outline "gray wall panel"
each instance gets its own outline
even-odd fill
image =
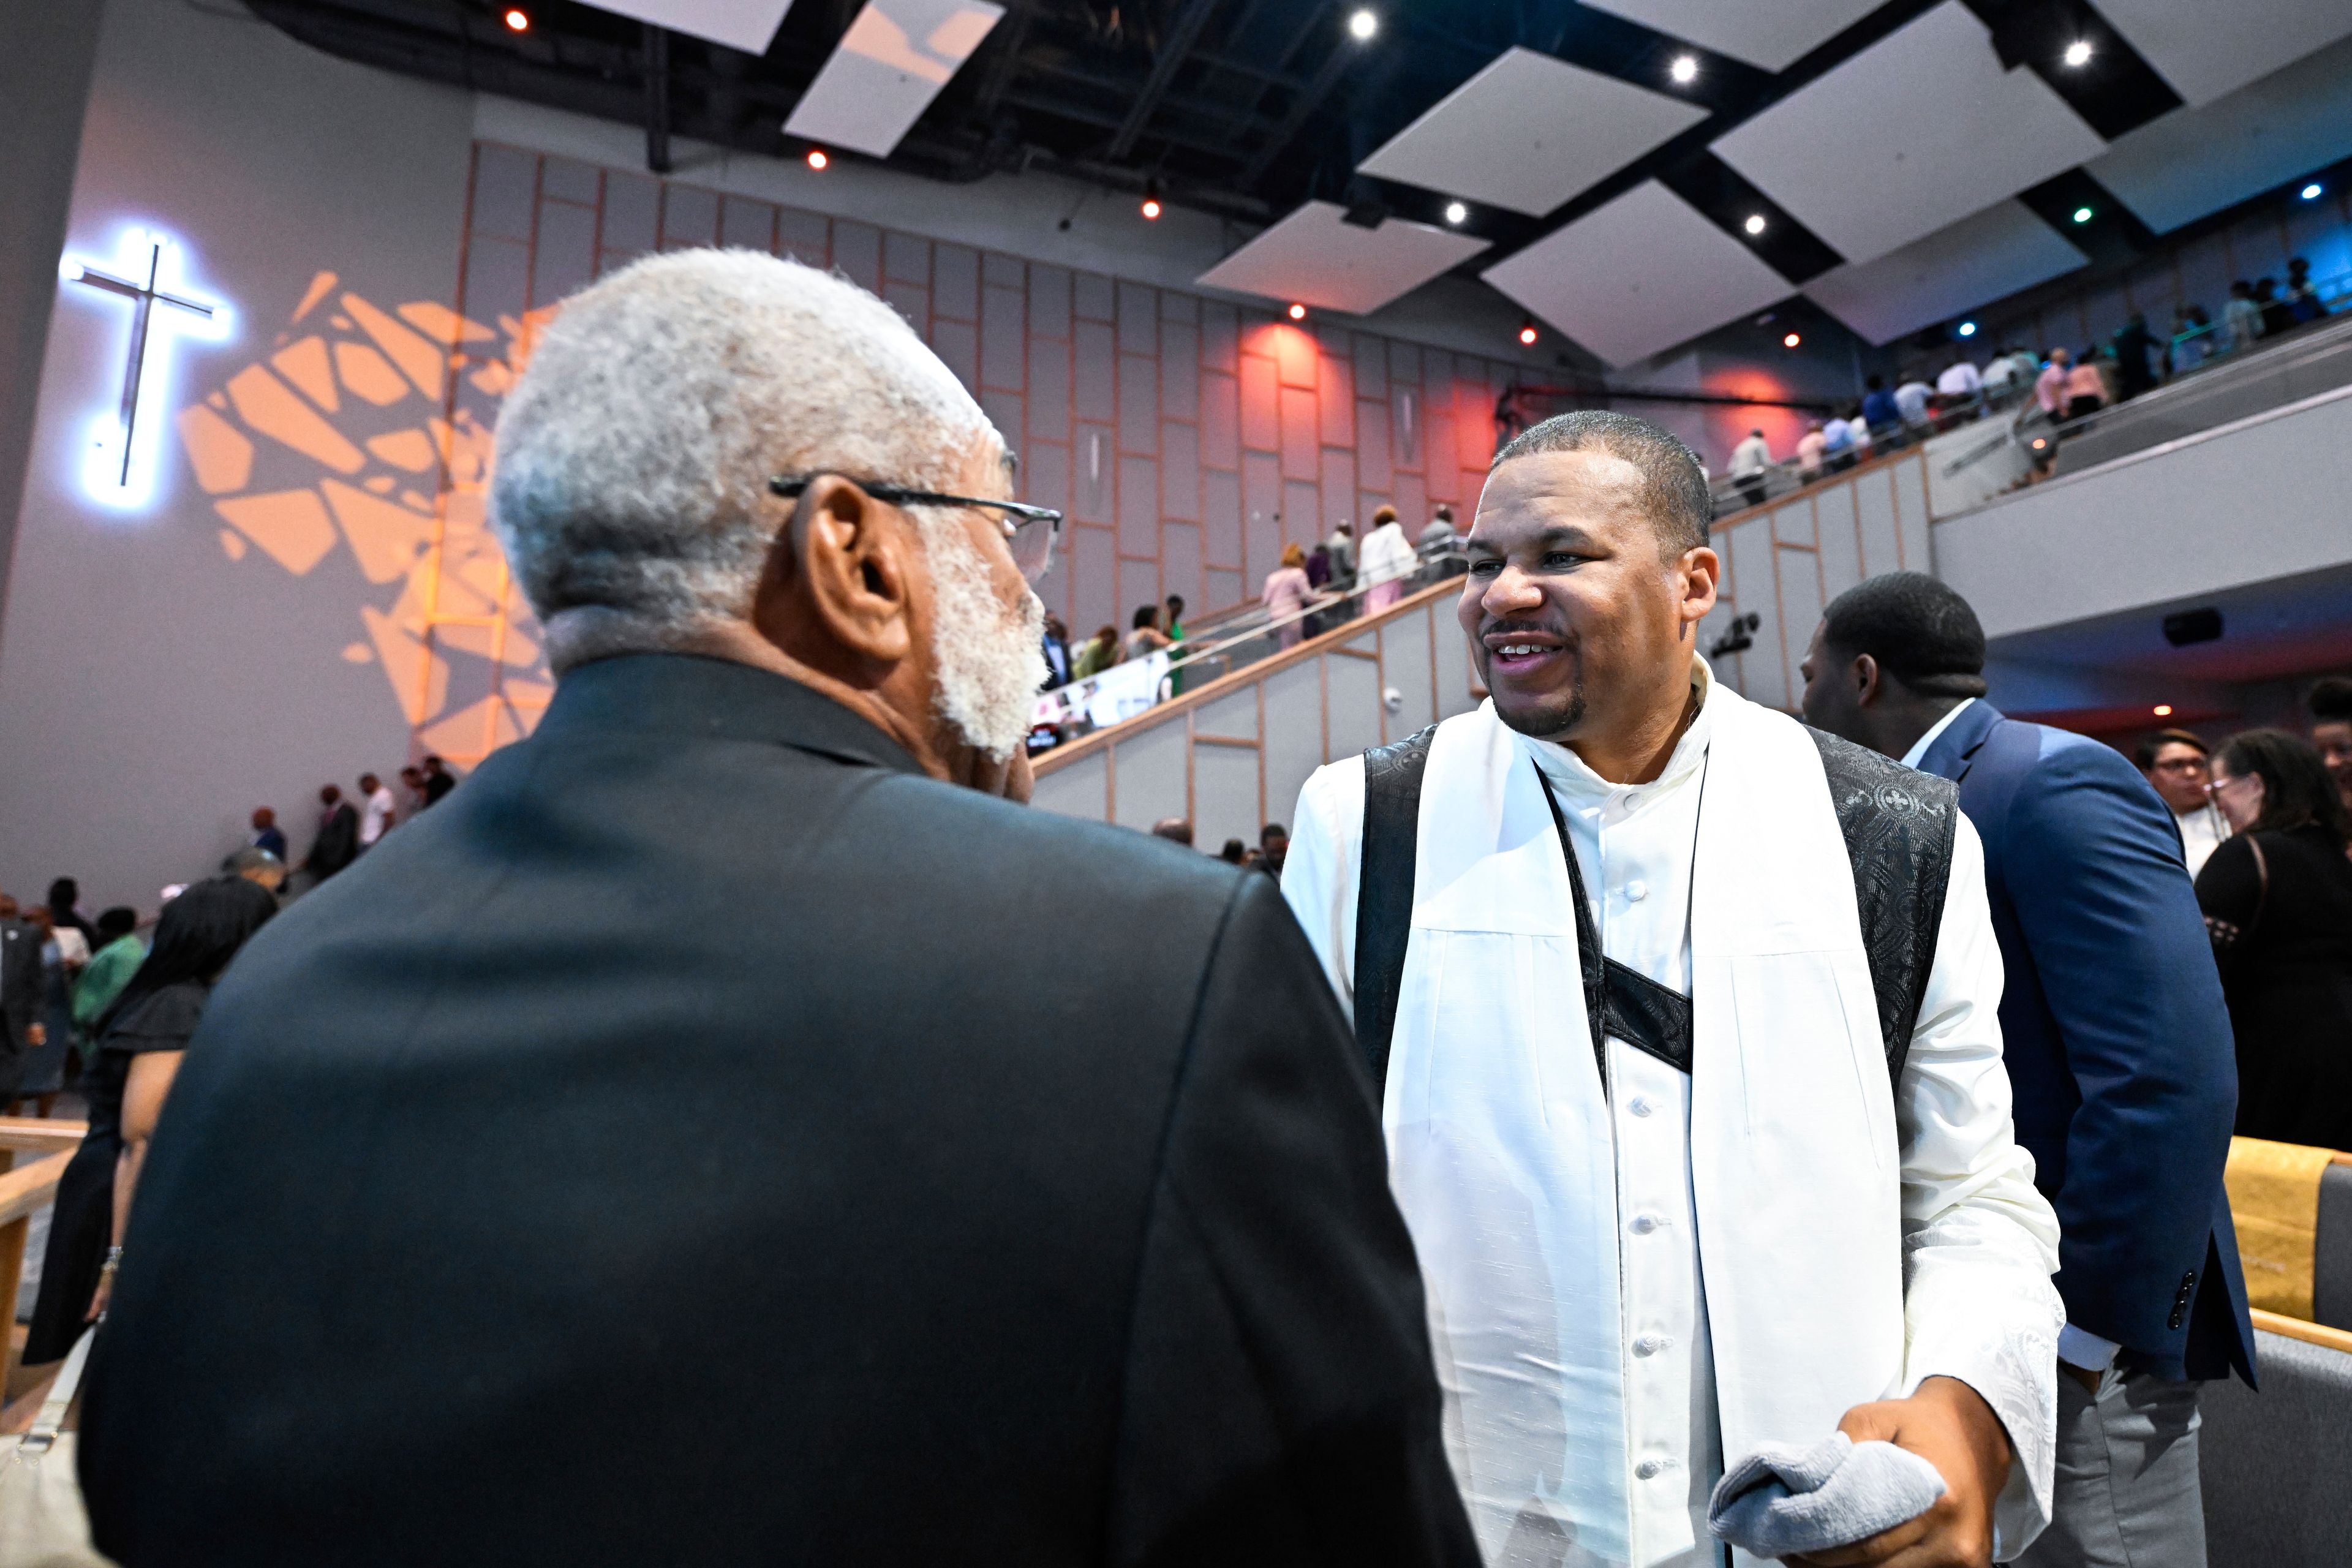
[[[1100,822],[1108,818],[1108,752],[1098,752],[1057,771],[1039,777],[1031,802],[1031,807]]]
[[[1153,726],[1116,743],[1115,822],[1146,831],[1159,819],[1188,816],[1187,737],[1181,720]]]
[[[1205,853],[1215,854],[1228,838],[1239,838],[1251,847],[1256,845],[1261,824],[1259,807],[1259,755],[1255,748],[1194,744],[1193,754],[1196,847]]]
[[[1323,763],[1320,660],[1311,658],[1271,675],[1265,682],[1265,797],[1268,818],[1289,824],[1298,792],[1309,774]]]
[[[1381,629],[1381,645],[1386,685],[1399,692],[1402,702],[1395,713],[1383,712],[1384,741],[1392,741],[1417,731],[1435,721],[1432,668],[1431,618],[1425,606],[1384,625]]]
[[[1375,660],[1329,654],[1325,656],[1328,721],[1328,757],[1336,758],[1354,754],[1381,743],[1381,713],[1382,670]],[[1352,640],[1348,646],[1372,651],[1375,639],[1369,636]]]

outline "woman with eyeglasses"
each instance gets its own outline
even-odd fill
[[[2254,730],[2233,738],[2211,759],[2210,793],[2234,835],[2213,850],[2196,881],[2235,1032],[2240,1079],[2236,1131],[2242,1135],[2342,1150],[2352,1149],[2352,861],[2346,857],[2352,822],[2316,751],[2305,741],[2278,730]]]

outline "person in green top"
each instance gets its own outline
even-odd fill
[[[1118,637],[1115,626],[1106,625],[1090,639],[1075,651],[1072,668],[1072,679],[1082,679],[1099,673],[1119,662]]]
[[[1172,659],[1181,659],[1183,653],[1181,645],[1186,636],[1180,618],[1186,605],[1182,596],[1171,595],[1165,600],[1165,631],[1171,645],[1168,650]],[[1170,673],[1171,698],[1182,694],[1187,672],[1180,667]]]
[[[71,1015],[86,1069],[89,1065],[95,1047],[94,1024],[113,1003],[146,958],[146,946],[136,934],[137,912],[128,906],[117,906],[100,912],[95,926],[99,948],[76,979],[71,1000]]]

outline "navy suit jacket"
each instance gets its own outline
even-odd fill
[[[2071,732],[2009,719],[1980,700],[1960,713],[1921,758],[1921,769],[1958,783],[1960,805],[1982,839],[1991,910],[2006,975],[2000,1016],[2014,1096],[2016,1131],[2062,1224],[2060,1289],[2072,1325],[2123,1345],[2128,1363],[2172,1379],[2218,1379],[2232,1368],[2252,1384],[2252,1336],[2223,1178],[2237,1093],[2231,1027],[2173,816],[2138,772],[2113,748]]]

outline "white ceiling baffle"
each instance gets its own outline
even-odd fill
[[[792,0],[596,0],[597,8],[756,55],[764,54],[782,19],[791,7]]]
[[[1870,261],[2097,155],[2107,144],[2031,69],[2002,69],[1985,26],[1958,0],[1948,1],[1731,131],[1715,143],[1713,151],[1851,262]]]
[[[867,0],[784,124],[788,134],[884,158],[887,156],[940,90],[978,47],[1004,12],[988,0]]]
[[[2021,203],[2009,199],[1870,262],[1843,266],[1809,280],[1802,291],[1865,340],[1880,344],[2088,264],[2086,257]],[[1980,340],[1979,357],[1994,345]]]
[[[2352,5],[2344,0],[2230,0],[2230,4],[2183,4],[2181,0],[2099,0],[2099,11],[2190,105],[2205,104],[2352,33]]]
[[[1790,295],[1793,287],[1744,245],[1654,180],[1645,183],[1484,271],[1485,281],[1618,368],[1627,366]]]
[[[1768,4],[1738,4],[1719,0],[1587,0],[1590,4],[1661,32],[1777,73],[1878,8],[1883,0],[1772,0]]]
[[[1523,47],[1513,47],[1383,144],[1359,166],[1359,172],[1540,217],[1707,116],[1702,106],[1620,80]]]
[[[1303,205],[1198,278],[1200,285],[1350,314],[1369,314],[1488,247],[1488,241],[1464,233],[1391,217],[1372,228],[1347,223],[1343,207],[1319,201]]]

